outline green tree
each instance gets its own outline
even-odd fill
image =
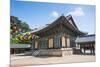
[[[24,23],[21,23],[21,27],[24,32],[32,31],[31,30],[29,26],[26,22],[22,22]]]
[[[19,20],[19,18],[14,16],[10,16],[10,32],[11,38],[10,39],[10,43],[26,43],[23,41],[18,40],[18,36],[19,34],[31,31],[30,27],[29,26],[26,22],[21,22],[23,21]]]

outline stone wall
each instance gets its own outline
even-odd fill
[[[71,48],[64,48],[60,49],[62,50],[62,57],[66,56],[74,54],[73,53],[73,49]]]
[[[39,55],[42,56],[61,56],[62,54],[61,50],[59,49],[49,49],[45,50],[39,50]]]
[[[62,48],[60,49],[45,49],[35,50],[37,51],[33,52],[34,54],[32,55],[39,56],[60,56],[64,57],[65,56],[72,55],[73,53],[73,52],[72,48]]]

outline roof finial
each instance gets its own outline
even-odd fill
[[[62,15],[63,16],[64,16],[63,12]]]

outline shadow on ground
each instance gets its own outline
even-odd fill
[[[33,56],[32,53],[24,53],[22,54],[16,54],[16,56],[31,56],[39,58],[44,58],[57,57],[61,57],[61,55],[59,56],[49,56],[47,55],[43,56],[45,55],[38,56],[40,55],[36,56]],[[91,55],[95,56],[95,54],[87,53],[81,53],[77,54],[73,54],[76,55],[85,55],[83,56],[87,55]]]
[[[94,57],[95,53],[90,54],[92,53],[78,53],[73,55],[93,55]]]

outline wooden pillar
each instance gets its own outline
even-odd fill
[[[95,55],[95,43],[93,43],[93,52]]]
[[[18,50],[18,55],[20,52],[20,47]]]
[[[77,43],[81,46],[79,46],[80,48],[81,54],[82,52],[82,44],[81,43]]]
[[[76,43],[76,47],[80,49],[80,44],[78,43]]]
[[[95,52],[95,47],[93,43],[91,43],[91,54],[94,54]]]
[[[14,50],[14,54],[16,54],[16,47]]]
[[[90,47],[91,55],[93,52],[93,45],[94,44],[90,43]]]
[[[19,53],[21,53],[21,49],[19,49]]]
[[[18,49],[17,47],[16,52],[18,55]]]
[[[21,53],[21,49],[19,49],[19,53]]]
[[[10,50],[12,55],[13,53],[14,55],[14,49],[12,48]]]
[[[23,54],[25,51],[25,49],[23,49]]]
[[[85,55],[85,51],[86,47],[85,48],[86,44],[83,44],[83,48],[84,52]]]

